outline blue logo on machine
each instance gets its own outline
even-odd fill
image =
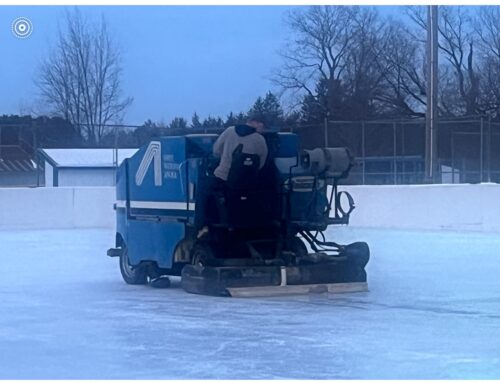
[[[146,174],[152,162],[154,167],[154,182],[155,186],[162,186],[161,159],[161,141],[153,141],[149,143],[149,144],[141,161],[135,176],[135,181],[137,186],[142,185]]]

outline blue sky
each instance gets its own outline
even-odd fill
[[[79,8],[92,18],[99,18],[102,13],[107,20],[113,35],[123,52],[123,87],[125,94],[133,97],[134,101],[123,121],[127,123],[139,124],[148,119],[167,122],[175,116],[181,116],[189,119],[195,110],[201,117],[214,116],[225,116],[231,111],[246,111],[258,97],[273,89],[273,85],[269,79],[272,69],[278,66],[280,61],[277,51],[285,41],[288,33],[283,21],[284,15],[292,7],[274,6],[110,6],[105,7],[85,6]],[[38,111],[36,89],[33,84],[41,58],[50,53],[50,46],[56,43],[58,24],[64,23],[65,7],[55,6],[0,6],[0,114],[16,114],[29,111],[34,106]],[[12,21],[21,16],[29,18],[33,25],[33,33],[29,38],[21,40],[13,36],[10,29]]]

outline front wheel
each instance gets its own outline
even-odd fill
[[[119,264],[120,266],[120,270],[123,280],[128,284],[136,285],[147,284],[147,273],[144,267],[139,266],[134,266],[130,265],[129,261],[128,252],[127,248],[124,248],[120,256],[120,260]]]
[[[208,242],[204,241],[198,241],[193,248],[191,254],[191,263],[196,266],[206,266],[214,262],[214,257],[212,251]]]

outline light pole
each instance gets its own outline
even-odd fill
[[[437,121],[438,115],[437,111],[438,91],[438,6],[433,5],[428,6],[427,25],[427,66],[427,95],[426,118],[426,139],[425,158],[426,180],[430,183],[436,181],[437,173]]]

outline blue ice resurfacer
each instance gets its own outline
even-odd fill
[[[369,258],[369,247],[364,241],[342,246],[326,239],[323,233],[330,225],[347,224],[355,203],[350,195],[337,189],[338,181],[347,176],[353,161],[346,148],[319,148],[312,150],[299,151],[298,136],[290,133],[266,133],[265,137],[270,152],[263,168],[259,170],[258,157],[239,152],[239,156],[233,155],[233,165],[228,182],[221,187],[212,174],[219,160],[212,155],[212,148],[217,136],[212,134],[165,137],[152,141],[118,167],[116,190],[117,200],[115,205],[117,220],[116,247],[108,250],[108,256],[119,256],[121,273],[126,283],[165,286],[169,284],[168,276],[180,276],[182,288],[191,293],[226,296],[246,296],[288,294],[315,292],[346,292],[367,290],[365,267]]]

